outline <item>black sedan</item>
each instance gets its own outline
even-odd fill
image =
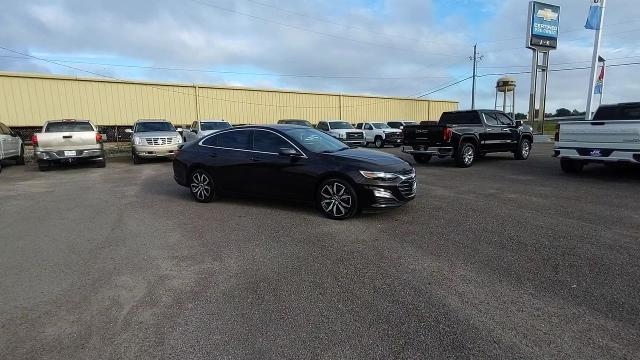
[[[177,155],[173,163],[174,177],[178,184],[190,188],[193,197],[200,202],[209,202],[227,194],[237,194],[276,198],[313,203],[330,219],[347,219],[362,210],[378,210],[398,207],[415,198],[416,189],[415,170],[409,163],[397,157],[376,150],[351,149],[338,140],[320,131],[308,127],[293,125],[274,125],[270,126],[249,126],[220,131],[199,141],[185,145]]]

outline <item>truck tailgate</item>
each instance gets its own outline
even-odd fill
[[[404,145],[422,145],[435,146],[443,143],[444,135],[444,130],[448,126],[434,125],[414,125],[410,126],[405,126],[403,130]]]
[[[627,120],[623,121],[584,121],[564,122],[560,123],[560,131],[559,146],[574,147],[622,148],[628,147],[630,145],[640,146],[640,120]]]
[[[36,134],[38,141],[38,147],[42,150],[48,151],[65,150],[75,150],[98,149],[100,146],[96,138],[96,132],[62,132],[40,133]]]

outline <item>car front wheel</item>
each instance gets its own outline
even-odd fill
[[[195,200],[202,203],[207,203],[212,201],[218,198],[217,194],[214,187],[214,182],[210,174],[204,170],[198,169],[191,174],[190,181],[190,185],[189,183],[191,193]]]
[[[345,220],[355,215],[358,210],[358,201],[356,192],[349,183],[341,179],[330,179],[325,181],[319,186],[317,198],[319,208],[326,217],[336,220]]]
[[[516,150],[515,155],[515,159],[520,160],[524,160],[528,159],[529,156],[531,151],[531,142],[527,139],[522,139],[518,145],[518,147]]]
[[[383,148],[384,146],[384,139],[381,137],[376,137],[375,139],[375,143],[374,143],[377,148]]]

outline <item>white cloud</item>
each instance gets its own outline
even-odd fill
[[[515,65],[526,66],[512,69],[481,68],[480,73],[507,71],[523,71],[530,62],[530,52],[523,48],[527,0],[487,1],[465,0],[439,14],[431,0],[384,0],[367,7],[364,2],[267,0],[127,1],[41,0],[5,4],[0,19],[4,29],[0,34],[0,45],[20,50],[48,54],[49,58],[74,58],[90,55],[92,61],[115,62],[158,66],[288,74],[317,74],[364,77],[407,77],[403,79],[338,79],[249,76],[118,68],[78,64],[73,66],[125,78],[194,82],[211,82],[253,86],[273,86],[325,91],[336,91],[407,96],[428,90],[471,73],[471,44],[477,40],[485,58],[480,65],[484,67]],[[560,49],[552,54],[552,64],[590,60],[590,32],[582,29],[588,8],[588,1],[558,0],[563,9]],[[640,11],[633,0],[619,0],[608,5],[606,22],[611,25],[605,33],[603,54],[608,57],[639,56],[635,40],[637,32],[623,32],[636,29]],[[549,108],[566,107],[583,109],[586,96],[587,71],[552,73],[549,88]],[[637,67],[619,68],[608,71],[606,101],[632,101],[637,93],[640,78]],[[4,70],[45,71],[83,75],[77,71],[16,59],[0,58],[0,68]],[[463,108],[470,104],[470,81],[431,96],[460,100]],[[493,87],[496,77],[479,78],[478,104],[493,107]],[[516,75],[519,82],[517,109],[527,111],[529,75]],[[483,20],[472,19],[454,10],[462,6],[476,7]],[[486,43],[482,40],[517,38],[509,41]],[[583,66],[589,63],[574,63],[562,67]],[[303,17],[293,13],[306,13],[311,17]],[[289,10],[285,13],[273,6]],[[449,80],[437,77],[450,76]]]

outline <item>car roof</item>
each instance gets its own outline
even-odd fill
[[[167,123],[171,122],[165,119],[139,119],[135,122],[169,122]]]
[[[203,119],[201,120],[197,120],[200,122],[223,122],[227,123],[227,121],[223,119]]]
[[[290,124],[272,124],[268,125],[249,125],[237,127],[233,128],[236,129],[253,129],[274,130],[278,130],[283,131],[281,130],[298,129],[309,129],[309,127],[307,126],[298,125]]]

